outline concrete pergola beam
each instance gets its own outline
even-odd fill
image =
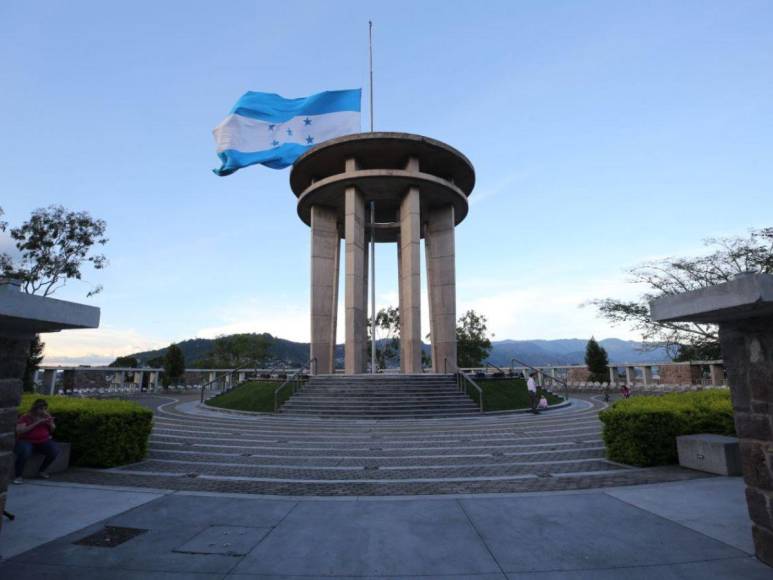
[[[740,441],[743,473],[747,487],[746,492],[757,558],[773,566],[773,275],[742,274],[727,283],[674,296],[666,296],[652,302],[650,306],[653,320],[660,322],[693,322],[718,324],[721,350],[731,392],[736,432]]]

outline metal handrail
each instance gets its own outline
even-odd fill
[[[255,368],[254,361],[252,364],[246,365],[232,369],[225,373],[202,385],[200,392],[200,402],[203,403],[205,390],[211,385],[218,382],[227,376],[231,376],[238,372],[242,371],[249,368]]]
[[[489,367],[496,369],[503,374],[505,374],[504,370],[496,365],[492,363],[486,362],[484,368],[485,369],[487,369]]]
[[[479,409],[482,414],[484,408],[483,395],[483,391],[479,385],[476,384],[474,380],[464,373],[460,371],[454,374],[456,375],[457,387],[461,390],[468,394],[467,392],[468,388],[467,383],[471,385],[478,391],[479,397]]]
[[[514,369],[513,362],[517,363],[521,366],[528,368],[538,373],[545,374],[542,370],[525,363],[513,357],[511,360],[511,371],[515,370]],[[568,383],[559,378],[555,376],[551,375],[551,380],[555,381],[563,385],[564,389],[564,397],[567,402],[569,398],[568,393]]]
[[[293,384],[293,395],[300,389],[302,382],[301,376],[304,372],[307,363],[311,374],[316,374],[317,362],[317,358],[313,357],[300,369],[295,373],[289,377],[278,387],[274,391],[274,412],[278,412],[279,405],[278,398],[279,392],[289,385]]]

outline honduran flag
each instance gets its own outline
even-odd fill
[[[323,141],[344,135],[360,132],[361,89],[328,91],[303,98],[287,99],[272,93],[248,92],[241,97],[226,118],[213,131],[218,156],[222,162],[222,166],[213,172],[223,177],[252,164],[261,164],[274,169],[281,169],[293,164],[298,157],[311,147]]]

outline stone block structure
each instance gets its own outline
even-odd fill
[[[31,341],[35,334],[77,328],[96,328],[99,323],[99,309],[93,307],[22,293],[18,284],[11,280],[0,279],[0,510],[5,507],[7,485],[11,474],[17,410],[20,400],[22,385],[21,378],[24,372]]]
[[[664,297],[651,303],[652,318],[658,321],[687,321],[719,324],[719,333],[724,365],[727,372],[733,405],[736,431],[739,438],[743,473],[747,487],[746,494],[749,511],[753,524],[753,534],[757,558],[773,566],[773,275],[741,274],[728,283],[675,296]]]
[[[311,229],[311,336],[310,357],[315,360],[311,371],[322,374],[334,372],[339,272],[341,260],[340,239],[344,240],[345,296],[345,373],[350,374],[364,373],[367,367],[368,242],[397,244],[400,326],[401,373],[421,373],[420,244],[424,238],[429,301],[433,372],[456,372],[456,331],[455,228],[468,214],[468,201],[475,179],[474,169],[465,156],[448,145],[423,136],[399,133],[366,133],[346,136],[324,142],[308,151],[296,161],[290,176],[291,187],[298,198],[298,215]]]

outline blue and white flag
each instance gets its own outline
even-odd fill
[[[278,170],[292,165],[299,156],[316,144],[339,136],[360,132],[361,89],[322,92],[305,98],[287,99],[276,94],[255,92],[248,92],[241,97],[226,118],[213,131],[218,155],[223,165],[213,172],[223,177],[252,164],[261,164]]]

